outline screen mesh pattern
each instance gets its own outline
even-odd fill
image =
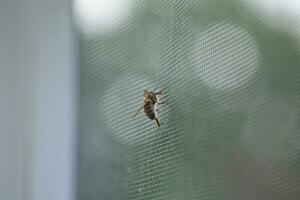
[[[92,32],[80,30],[80,123],[78,167],[78,200],[85,200],[247,200],[295,200],[300,198],[300,38],[299,23],[287,12],[280,12],[267,5],[262,6],[249,0],[189,0],[185,1],[171,0],[128,1],[128,6],[123,7],[118,15],[109,19],[111,23]],[[145,89],[155,91],[164,90],[160,100],[165,103],[159,106],[158,113],[161,124],[160,128],[142,112],[133,117],[143,102],[143,93]]]

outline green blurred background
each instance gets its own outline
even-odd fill
[[[281,12],[271,6],[274,1],[262,6],[257,1],[237,0],[201,0],[128,1],[105,20],[91,29],[83,22],[80,31],[80,115],[78,200],[121,199],[135,200],[140,199],[175,199],[253,200],[289,200],[298,199],[300,194],[300,55],[300,27],[293,13],[293,3],[290,8]],[[164,89],[162,100],[168,103],[160,107],[159,112],[162,127],[158,128],[141,112],[136,118],[132,117],[142,103],[144,89],[153,90]]]

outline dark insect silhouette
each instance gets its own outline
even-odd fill
[[[142,108],[144,112],[148,118],[155,121],[158,127],[160,127],[160,120],[159,122],[157,111],[158,113],[158,104],[164,104],[158,101],[158,96],[163,95],[162,90],[158,92],[155,92],[144,90],[144,102],[143,104],[138,110],[134,116],[136,116],[140,110],[141,112]]]

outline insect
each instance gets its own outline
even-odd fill
[[[162,90],[158,92],[155,92],[144,90],[144,95],[143,93],[144,98],[144,102],[143,104],[138,110],[134,116],[136,116],[140,110],[141,112],[142,108],[148,118],[152,120],[155,120],[157,127],[160,127],[160,122],[158,118],[157,111],[158,113],[158,104],[163,104],[163,103],[158,101],[158,96],[163,94],[162,91]]]

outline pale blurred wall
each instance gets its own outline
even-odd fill
[[[69,200],[74,199],[74,183],[76,131],[76,110],[77,66],[76,45],[71,16],[71,0],[0,0],[0,7],[0,200]]]

